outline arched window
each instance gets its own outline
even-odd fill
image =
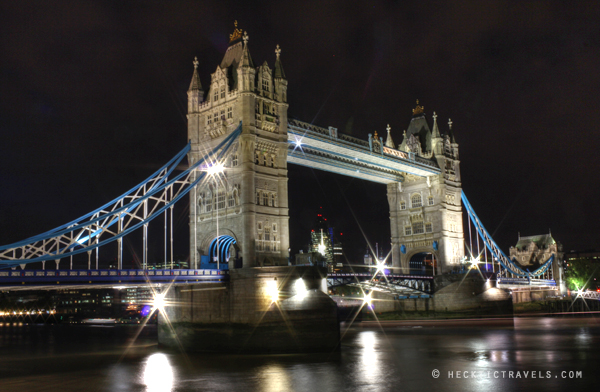
[[[411,198],[411,208],[422,207],[422,199],[420,194],[414,194]]]

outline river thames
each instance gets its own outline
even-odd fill
[[[381,327],[375,322],[357,323],[348,329],[344,326],[340,352],[304,355],[239,355],[191,354],[162,350],[156,343],[156,327],[118,326],[47,325],[11,323],[3,322],[0,328],[0,391],[288,391],[492,391],[521,390],[534,391],[597,390],[600,337],[600,319],[592,317],[580,318],[557,318],[521,318],[504,320],[385,322]]]

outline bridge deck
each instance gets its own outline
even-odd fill
[[[177,269],[175,270],[8,270],[0,271],[0,291],[6,291],[40,289],[61,289],[67,286],[87,286],[110,287],[124,285],[130,286],[137,285],[169,283],[187,283],[196,284],[229,281],[229,271],[212,269]]]

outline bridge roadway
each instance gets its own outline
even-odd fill
[[[370,142],[339,133],[334,128],[326,129],[296,120],[289,120],[288,125],[288,162],[348,176],[385,184],[393,182],[402,182],[406,173],[422,177],[439,174],[441,171],[435,160],[422,158],[413,153],[401,151],[384,146],[375,146],[374,142]]]
[[[229,280],[229,270],[197,269],[115,270],[16,270],[0,270],[0,291],[35,290],[49,290],[64,289],[73,287],[106,288],[121,286],[133,287],[137,286],[169,284],[200,284],[225,282]],[[403,297],[428,296],[433,294],[433,277],[427,276],[390,274],[373,278],[373,274],[365,273],[336,273],[327,275],[327,282],[329,289],[344,285],[358,286],[367,291],[379,291]]]

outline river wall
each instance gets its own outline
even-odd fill
[[[210,351],[244,353],[259,353],[330,352],[338,348],[340,334],[336,303],[326,294],[326,271],[317,267],[293,266],[289,267],[261,267],[230,270],[230,282],[210,284],[173,286],[166,294],[166,305],[158,320],[158,336],[160,345],[192,351]]]

